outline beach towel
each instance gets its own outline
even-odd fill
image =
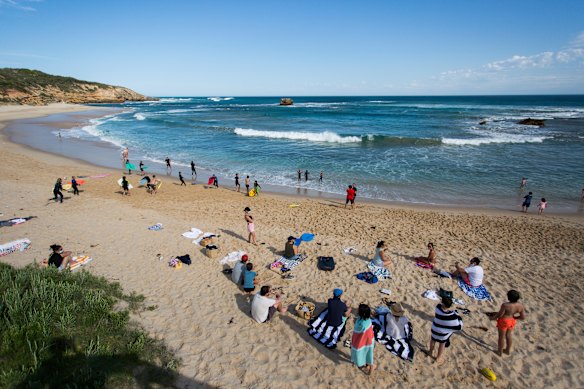
[[[387,268],[374,265],[371,261],[370,263],[369,261],[368,268],[373,274],[379,278],[384,279],[390,279],[391,277],[391,272]]]
[[[469,296],[474,299],[480,301],[493,301],[490,294],[484,285],[477,287],[472,287],[465,283],[463,279],[458,277],[458,284],[461,290]]]
[[[149,227],[148,226],[148,230],[158,231],[162,229],[163,229],[163,225],[160,223],[158,223],[156,224]]]
[[[366,365],[373,365],[373,360],[374,344],[375,338],[371,319],[364,319],[358,318],[355,324],[351,340],[351,359],[353,363],[359,367]]]
[[[84,255],[80,256],[73,256],[69,264],[69,269],[72,271],[79,269],[82,266],[86,265],[92,261],[93,260],[91,257]]]
[[[318,316],[309,321],[308,333],[315,339],[329,349],[335,349],[338,341],[343,335],[345,330],[346,318],[343,318],[343,322],[338,326],[332,326],[327,324],[327,318],[328,308],[325,308]]]
[[[308,233],[303,233],[300,237],[296,239],[294,245],[296,246],[300,246],[300,245],[303,241],[308,242],[312,241],[314,238],[314,234]]]
[[[363,272],[356,275],[356,277],[360,280],[364,281],[370,284],[373,284],[378,282],[378,277],[371,272]]]
[[[242,257],[247,252],[243,251],[236,251],[228,254],[222,259],[218,262],[222,265],[225,265],[229,263],[240,261]]]
[[[31,219],[37,217],[35,216],[28,216],[30,217],[20,218],[15,218],[8,220],[0,221],[0,227],[9,227],[21,224]]]
[[[434,266],[425,262],[421,261],[416,261],[416,263],[415,265],[424,269],[428,269],[432,270]]]
[[[198,229],[193,227],[191,230],[186,232],[181,235],[185,237],[185,238],[192,239],[196,239],[203,233],[202,231]]]
[[[413,338],[413,331],[411,322],[408,322],[404,329],[406,336],[404,339],[398,339],[390,337],[386,332],[386,325],[388,312],[380,313],[378,312],[376,317],[372,318],[373,327],[375,335],[375,339],[380,343],[384,345],[388,351],[404,360],[412,362],[414,355],[414,350],[411,345],[411,341]]]
[[[4,256],[12,253],[16,251],[20,251],[22,252],[28,248],[30,246],[31,242],[29,239],[25,238],[9,242],[0,246],[0,256]]]
[[[300,264],[303,261],[307,258],[307,254],[298,254],[290,258],[280,257],[270,265],[270,269],[276,271],[282,272],[286,272],[290,271]]]

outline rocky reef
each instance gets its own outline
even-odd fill
[[[545,126],[545,121],[540,119],[534,119],[528,118],[518,122],[518,124],[527,125],[532,125],[541,127]]]
[[[79,104],[94,103],[119,103],[127,101],[143,101],[156,100],[158,99],[145,96],[124,87],[116,86],[93,82],[78,80],[74,78],[50,75],[36,70],[3,68],[0,71],[0,104],[17,104],[40,105],[62,102]]]

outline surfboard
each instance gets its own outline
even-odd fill
[[[208,185],[212,185],[215,179],[214,177],[210,177],[208,180]]]
[[[122,181],[123,181],[121,177],[118,181],[117,180],[119,186],[122,187]],[[128,187],[128,189],[133,189],[132,183],[131,185],[129,182]]]
[[[147,184],[149,182],[145,179],[147,178],[143,178],[139,181],[140,185],[142,185],[143,186]]]
[[[130,163],[126,163],[126,169],[135,170],[136,170],[136,169],[135,165]]]
[[[70,184],[64,184],[62,187],[63,189],[67,191],[72,188],[72,185]]]
[[[290,204],[289,207],[291,208],[295,208],[300,206],[300,204]]]
[[[83,185],[85,182],[85,180],[79,179],[80,180],[76,180],[78,185]],[[70,181],[66,184],[71,185],[72,185],[72,182]]]
[[[253,189],[249,191],[248,195],[249,197],[253,197],[256,196],[256,191],[257,190]]]

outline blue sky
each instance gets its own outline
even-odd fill
[[[0,67],[21,67],[38,69],[50,73],[130,87],[139,92],[155,96],[184,95],[204,96],[395,95],[538,94],[584,94],[584,1],[499,0],[483,1],[253,1],[158,1],[0,0]]]

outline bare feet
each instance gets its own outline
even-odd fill
[[[510,354],[510,349],[504,349],[503,352],[504,353],[508,355]]]
[[[440,366],[444,364],[445,361],[444,358],[440,357],[441,358],[437,358],[434,362],[434,363],[436,366]]]
[[[500,358],[502,355],[502,354],[501,350],[497,350],[496,353]]]

